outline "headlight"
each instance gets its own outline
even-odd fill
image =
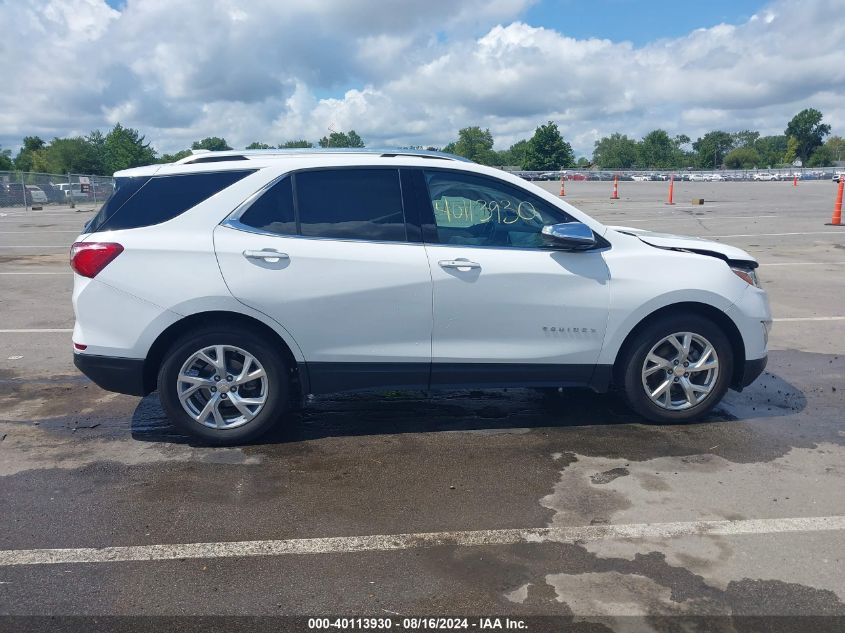
[[[731,266],[731,271],[751,286],[759,287],[759,281],[755,269],[745,267]]]

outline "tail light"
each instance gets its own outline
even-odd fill
[[[123,245],[116,243],[86,242],[76,242],[70,248],[70,266],[78,274],[92,279],[98,274],[124,250]]]

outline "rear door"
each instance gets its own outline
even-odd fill
[[[425,250],[418,237],[408,235],[397,168],[340,168],[301,171],[282,177],[215,230],[215,248],[223,275],[233,295],[245,304],[264,313],[285,327],[301,348],[307,363],[313,393],[380,386],[427,388],[431,355],[432,306],[431,281]]]

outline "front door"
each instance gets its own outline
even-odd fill
[[[557,251],[544,242],[540,230],[544,225],[571,221],[570,217],[561,209],[510,183],[484,176],[434,169],[424,171],[428,199],[420,206],[430,214],[424,234],[433,283],[432,385],[541,385],[558,386],[588,383],[595,367],[605,332],[609,303],[608,271],[601,249],[584,252]]]

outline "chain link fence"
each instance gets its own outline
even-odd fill
[[[615,178],[621,181],[667,181],[672,177],[677,181],[719,182],[724,181],[790,181],[797,177],[800,180],[827,180],[836,179],[842,168],[794,168],[734,170],[723,169],[699,170],[678,169],[674,170],[598,170],[587,168],[569,168],[561,170],[543,171],[529,171],[506,167],[504,169],[527,180],[548,181],[556,180],[579,181],[611,181]]]
[[[39,210],[51,207],[78,208],[84,209],[97,208],[109,197],[114,189],[114,179],[110,177],[80,174],[53,174],[30,172],[0,171],[0,208],[17,208],[25,210]]]
[[[31,172],[0,171],[0,208],[18,208],[24,210],[39,210],[51,207],[87,209],[96,209],[109,197],[114,189],[114,179],[110,177],[80,174],[54,174]],[[527,171],[505,166],[505,170],[529,180],[544,181],[611,181],[617,178],[621,181],[667,181],[672,177],[677,181],[787,181],[796,177],[801,180],[836,180],[842,168],[826,168],[814,169],[804,168],[737,170],[601,170],[575,168],[553,171]]]

